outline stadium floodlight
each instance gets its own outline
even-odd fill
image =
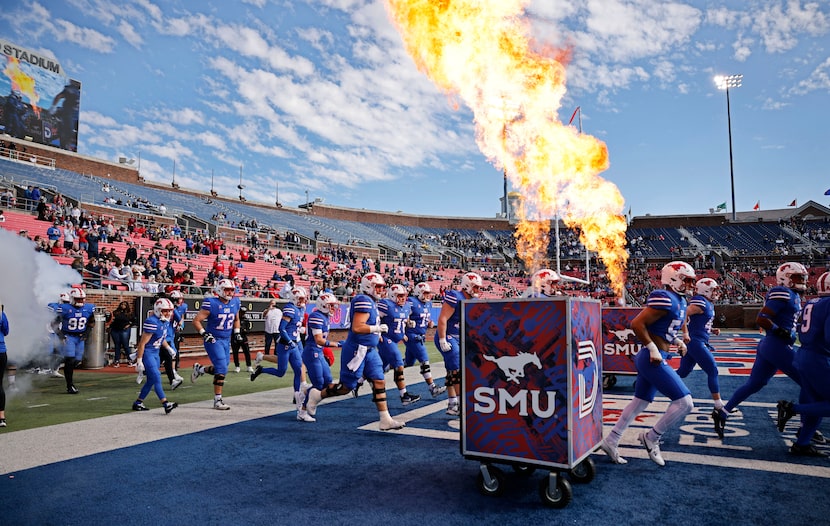
[[[742,84],[743,74],[737,74],[727,76],[719,75],[714,77],[714,81],[718,90],[726,90],[728,127],[729,153],[732,209],[732,220],[736,222],[736,208],[733,161],[732,137],[731,130],[731,113],[729,93],[730,88],[739,88]]]

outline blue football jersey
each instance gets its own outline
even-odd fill
[[[292,341],[300,341],[300,334],[299,330],[303,323],[305,315],[305,306],[300,307],[290,302],[283,308],[283,317],[280,322],[280,333],[287,336]]]
[[[394,300],[386,298],[379,301],[377,305],[379,314],[381,319],[380,323],[388,325],[388,331],[384,336],[396,343],[401,341],[405,334],[405,324],[409,316],[408,303],[401,307]]]
[[[236,318],[241,305],[239,298],[235,297],[231,299],[228,303],[223,303],[219,298],[213,297],[206,297],[201,305],[201,310],[206,310],[210,313],[203,326],[207,332],[215,336],[225,339],[229,339],[234,326],[234,322]]]
[[[61,318],[61,331],[65,334],[79,335],[85,333],[90,318],[93,316],[95,307],[93,304],[86,303],[79,307],[73,305],[69,303],[63,303],[58,305],[58,313]]]
[[[163,321],[153,314],[147,318],[142,327],[142,331],[146,334],[151,334],[151,337],[145,346],[145,353],[148,351],[158,353],[162,343],[168,336],[168,332],[170,332],[170,321]]]
[[[464,298],[463,292],[459,291],[448,289],[443,296],[443,304],[450,305],[455,310],[447,322],[446,336],[459,336],[460,332],[461,308],[461,303]]]
[[[767,317],[777,326],[787,331],[794,330],[797,319],[801,310],[801,298],[797,293],[788,287],[777,286],[770,289],[767,294],[765,300],[764,307],[773,311],[774,315],[770,316],[763,313],[761,315]]]
[[[681,328],[685,319],[685,315],[687,304],[685,298],[672,291],[665,289],[659,289],[651,292],[646,302],[646,306],[655,309],[668,311],[668,315],[664,315],[652,324],[647,326],[647,330],[651,333],[656,335],[671,343],[678,337],[678,332]]]
[[[805,304],[800,317],[800,321],[797,327],[801,346],[801,352],[805,350],[810,350],[820,352],[830,356],[830,297],[821,297],[812,300]]]
[[[315,310],[308,316],[307,324],[308,336],[306,340],[305,348],[312,350],[320,350],[321,348],[316,342],[313,335],[315,330],[319,330],[325,338],[328,335],[330,324],[329,316],[319,310]]]
[[[431,314],[428,304],[415,297],[409,297],[408,300],[410,310],[409,313],[409,319],[415,322],[415,327],[408,327],[405,332],[407,337],[416,336],[421,336],[425,335],[431,319]]]
[[[370,296],[362,294],[358,294],[351,301],[349,316],[349,327],[353,326],[354,315],[358,313],[369,313],[366,323],[371,326],[379,323],[379,315],[377,307],[374,300]],[[368,334],[357,334],[350,330],[347,337],[347,344],[354,345],[363,345],[369,347],[377,347],[379,340],[379,335],[370,333]]]
[[[714,306],[710,300],[701,295],[696,295],[690,300],[689,305],[698,307],[702,312],[690,316],[688,322],[688,329],[690,338],[708,343],[711,331],[715,313]]]

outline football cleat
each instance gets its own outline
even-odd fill
[[[429,385],[429,390],[432,397],[434,398],[438,396],[446,391],[446,387],[444,386],[440,386],[435,383],[433,383]]]
[[[402,396],[401,397],[401,401],[404,406],[417,402],[421,399],[420,395],[414,395],[408,392],[407,392]]]
[[[811,438],[811,442],[818,444],[826,444],[827,442],[826,438],[824,436],[821,432],[817,430],[815,432]]]
[[[264,359],[264,355],[261,351],[257,353],[254,361],[253,364],[254,367],[258,367]]]
[[[67,393],[70,394],[78,394],[79,392],[79,390],[73,385],[75,384],[71,385],[67,388]]]
[[[446,412],[447,415],[456,416],[460,416],[460,404],[456,403],[455,404],[449,403]]]
[[[197,361],[194,365],[193,370],[191,376],[191,383],[195,383],[196,379],[197,379],[204,374],[204,373],[200,371],[200,365]]]
[[[223,400],[223,399],[219,398],[219,399],[214,400],[214,403],[213,408],[217,410],[229,410],[230,406],[226,405]]]
[[[139,401],[137,401],[133,403],[132,408],[133,411],[147,411],[150,409],[145,406],[143,402]]]
[[[353,398],[357,398],[359,395],[359,391],[363,384],[362,383],[358,383],[355,388],[351,391]]]
[[[660,449],[660,440],[654,441],[649,440],[647,436],[647,432],[642,432],[638,437],[640,442],[647,451],[651,460],[659,466],[665,466],[665,461],[662,457]]]
[[[798,456],[821,457],[826,457],[827,454],[819,450],[814,446],[812,444],[804,445],[793,444],[790,449],[789,452],[794,455]]]
[[[297,412],[296,420],[306,422],[312,423],[313,422],[317,422],[315,418],[308,414],[308,412],[304,410],[301,410]]]
[[[405,423],[401,422],[395,420],[390,418],[389,420],[382,421],[379,423],[379,427],[380,431],[401,429],[401,428],[405,427]]]
[[[261,374],[263,369],[261,365],[257,365],[253,372],[251,373],[250,378],[251,382],[255,381],[257,377]]]
[[[627,463],[628,461],[624,458],[620,456],[616,445],[611,445],[604,439],[600,442],[599,447],[610,459],[613,463],[622,465]]]
[[[307,413],[313,417],[316,413],[317,406],[322,399],[322,395],[321,391],[315,388],[311,388],[308,392],[308,399],[306,403],[306,407]]]
[[[167,402],[164,404],[164,408],[165,414],[168,414],[174,410],[179,405],[175,402]]]
[[[171,386],[172,390],[176,390],[183,382],[183,379],[180,377],[176,378],[173,378],[175,379],[171,382]]]
[[[0,418],[0,427],[7,427],[6,421],[5,418]]]
[[[779,400],[777,404],[777,427],[779,432],[783,432],[787,422],[796,414],[792,402],[785,400]]]
[[[723,409],[717,409],[717,408],[712,411],[711,416],[714,422],[714,427],[718,438],[723,439],[724,435],[725,425],[727,420],[727,416]]]

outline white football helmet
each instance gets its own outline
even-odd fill
[[[165,298],[159,298],[154,304],[154,314],[162,321],[170,321],[174,307],[173,303],[169,299]]]
[[[307,295],[306,290],[300,286],[296,286],[291,289],[290,293],[289,300],[297,306],[302,306],[306,304],[307,300]]]
[[[405,304],[408,293],[407,289],[403,285],[399,284],[395,284],[390,286],[387,292],[387,297],[395,302],[398,306],[402,306]]]
[[[557,286],[560,279],[559,275],[554,271],[547,268],[543,268],[534,273],[531,279],[531,285],[533,289],[539,291],[546,296],[554,296],[557,292]]]
[[[816,283],[817,290],[820,296],[830,295],[830,272],[825,272],[819,277]]]
[[[687,290],[694,286],[696,277],[694,269],[687,263],[680,261],[672,261],[663,267],[661,273],[661,284],[668,285],[671,290],[681,295],[686,294]]]
[[[170,292],[170,299],[177,305],[181,305],[184,299],[182,292],[178,290],[174,290]]]
[[[60,294],[60,302],[63,303],[70,303],[71,298],[69,292],[63,292],[61,293]]]
[[[316,301],[317,309],[325,314],[330,315],[336,310],[339,304],[339,301],[335,295],[331,293],[323,292],[318,297]]]
[[[85,301],[86,297],[85,291],[81,288],[77,287],[73,287],[69,293],[70,299],[72,304],[76,306],[83,305]]]
[[[476,298],[479,296],[479,290],[483,285],[483,281],[480,275],[474,272],[466,272],[462,278],[461,283],[461,289],[471,297]]]
[[[228,301],[234,297],[236,289],[236,286],[232,280],[228,279],[222,279],[216,283],[214,288],[214,292],[216,296],[224,300]]]
[[[703,278],[698,280],[695,287],[696,294],[703,296],[711,301],[715,301],[720,298],[721,293],[720,286],[717,281],[711,278]]]
[[[776,274],[776,281],[778,285],[786,287],[799,292],[806,292],[806,283],[808,278],[808,274],[805,266],[800,263],[794,262],[786,262],[778,267]]]
[[[368,273],[362,277],[360,283],[360,292],[369,296],[377,300],[383,297],[383,290],[386,286],[384,278],[380,275],[376,273]]]
[[[419,300],[423,301],[427,301],[431,298],[432,294],[432,290],[429,284],[425,282],[421,282],[416,284],[414,288],[414,294]]]

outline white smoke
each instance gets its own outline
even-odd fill
[[[54,316],[47,307],[48,303],[59,302],[59,293],[68,291],[70,285],[80,283],[82,277],[69,267],[59,264],[47,254],[34,251],[34,242],[0,228],[0,294],[0,302],[9,321],[10,333],[5,339],[9,361],[23,366],[32,361],[40,362],[51,353],[51,343],[49,339],[48,326]]]

